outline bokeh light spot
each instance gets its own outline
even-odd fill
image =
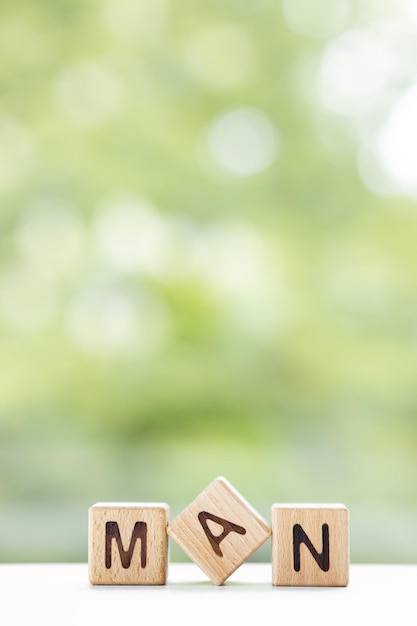
[[[249,108],[239,108],[220,115],[212,121],[208,129],[207,142],[209,153],[216,165],[226,172],[235,176],[252,176],[262,171],[272,164],[276,157],[278,151],[279,141],[278,131],[275,125],[267,115],[259,109]]]
[[[128,273],[138,271],[153,274],[163,273],[165,253],[169,238],[169,230],[164,222],[152,205],[143,200],[127,196],[117,198],[106,201],[101,205],[94,225],[95,237],[98,249],[104,260],[112,269],[124,273]]]
[[[369,144],[365,142],[359,149],[357,157],[357,168],[359,176],[366,187],[374,193],[381,196],[388,196],[398,194],[398,187],[390,176],[389,177],[381,163],[380,156],[376,147],[373,142]]]
[[[328,45],[323,55],[318,77],[318,88],[322,102],[335,113],[349,116],[353,116],[368,110],[375,105],[396,69],[396,64],[392,51],[382,36],[383,30],[377,26],[373,29],[347,31]]]
[[[386,173],[399,187],[403,192],[417,194],[417,84],[410,88],[399,98],[381,131],[377,143],[379,155],[382,166]]]
[[[225,305],[236,327],[259,337],[271,332],[275,332],[281,326],[284,316],[284,282],[277,267],[273,273],[268,262],[262,237],[248,223],[220,221],[211,226],[200,238],[198,253],[199,267],[204,280]]]
[[[120,114],[124,104],[124,87],[118,75],[106,63],[96,62],[85,62],[74,67],[65,70],[58,76],[53,85],[53,93],[60,107],[73,123],[82,127],[95,127]]]
[[[96,282],[83,286],[76,295],[68,311],[68,326],[70,334],[81,349],[91,354],[104,355],[137,353],[150,354],[160,347],[167,333],[169,317],[163,304],[156,296],[147,292],[135,293],[125,287],[104,282]]]

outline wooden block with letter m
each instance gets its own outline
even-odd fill
[[[347,586],[349,577],[349,521],[348,510],[343,504],[274,504],[272,508],[272,564],[273,586]]]
[[[258,548],[270,537],[271,529],[265,521],[237,491],[221,476],[208,486],[168,527],[168,534],[207,575],[216,585],[220,585]]]
[[[134,585],[162,585],[166,583],[168,554],[167,530],[169,506],[162,503],[99,503],[89,508],[89,538],[88,545],[89,579],[92,584],[115,585],[123,584]]]

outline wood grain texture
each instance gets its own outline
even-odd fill
[[[347,586],[349,579],[349,517],[348,510],[343,504],[273,504],[272,509],[272,566],[273,586]]]
[[[99,503],[89,508],[89,533],[88,548],[89,580],[92,585],[161,585],[166,584],[168,559],[168,543],[167,530],[169,507],[164,503]]]
[[[271,536],[270,526],[232,486],[226,479],[219,477],[204,490],[168,527],[168,534],[216,585],[220,585],[254,552]]]

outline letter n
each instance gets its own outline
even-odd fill
[[[141,567],[145,569],[147,558],[147,524],[141,521],[137,521],[134,526],[131,536],[129,546],[127,550],[124,549],[120,533],[119,524],[115,521],[106,521],[105,542],[105,565],[108,570],[112,565],[112,543],[114,538],[116,542],[122,566],[124,569],[128,569],[131,564],[133,554],[137,540],[140,539],[141,543],[140,555],[141,557]]]
[[[330,552],[329,547],[329,528],[328,524],[322,524],[322,550],[320,554],[314,546],[300,524],[295,524],[293,527],[293,547],[294,569],[298,573],[301,568],[300,547],[302,543],[304,543],[321,569],[321,570],[325,572],[329,571],[330,564],[329,555]]]

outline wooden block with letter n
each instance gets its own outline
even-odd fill
[[[280,586],[347,586],[349,577],[349,519],[348,510],[343,504],[274,504],[272,508],[272,563],[273,585]]]
[[[168,545],[167,528],[169,507],[163,503],[99,503],[89,508],[89,538],[88,545],[89,579],[92,584],[117,585],[121,584],[136,585],[162,585],[166,583],[168,555]]]
[[[207,575],[216,585],[220,585],[257,549],[270,537],[271,530],[268,524],[234,488],[224,478],[219,477],[204,490],[168,527],[168,534]]]

